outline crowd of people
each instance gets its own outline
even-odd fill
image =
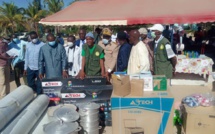
[[[174,32],[173,33],[173,48],[174,52],[178,54],[178,51],[184,50],[188,51],[192,51],[194,49],[200,53],[203,54],[205,54],[205,51],[206,45],[211,46],[215,46],[215,24],[212,24],[210,28],[211,29],[206,30],[206,28],[201,26],[198,26],[195,32],[189,34],[185,32],[184,32],[183,28],[180,32],[180,28],[178,31]],[[165,37],[170,40],[171,36],[171,30],[169,30],[169,26],[167,26],[163,33],[164,37]],[[180,41],[181,39],[182,43],[180,44],[178,44]],[[197,49],[200,48],[199,50]],[[180,45],[182,46],[179,46]]]
[[[168,39],[163,36],[164,27],[160,24],[156,24],[149,28],[144,28],[130,30],[129,32],[123,31],[119,31],[117,34],[116,39],[113,39],[113,34],[111,28],[102,28],[104,29],[97,28],[95,33],[89,32],[87,33],[85,29],[79,29],[79,39],[72,35],[68,36],[65,42],[60,35],[55,36],[49,29],[46,29],[43,37],[40,39],[35,31],[30,32],[28,42],[18,39],[16,35],[12,35],[12,39],[3,36],[0,41],[0,99],[10,92],[9,82],[10,78],[10,64],[14,70],[14,74],[17,87],[20,86],[20,76],[22,73],[26,85],[30,86],[36,94],[42,94],[41,81],[44,77],[48,79],[59,77],[67,78],[72,76],[78,79],[83,79],[87,76],[101,76],[106,77],[109,82],[111,82],[111,74],[116,71],[119,72],[127,72],[127,74],[136,74],[145,71],[151,71],[152,74],[159,75],[166,75],[167,78],[171,78],[175,71],[175,66],[177,61],[176,56],[172,48]],[[20,54],[12,56],[7,53],[10,49],[17,49]]]

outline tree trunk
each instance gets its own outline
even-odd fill
[[[39,35],[38,32],[38,23],[36,22],[34,22],[34,25],[36,33]]]
[[[13,22],[11,26],[13,27],[11,27],[12,29],[12,34],[14,34],[14,25]]]

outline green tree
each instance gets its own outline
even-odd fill
[[[36,5],[38,9],[38,10],[42,10],[41,0],[33,0],[32,4],[33,2],[33,5]]]
[[[55,13],[59,11],[63,8],[64,4],[64,1],[62,0],[44,0],[44,5],[48,7],[49,13],[50,15]],[[55,27],[55,32],[56,34],[58,30],[59,32],[59,27]]]
[[[59,11],[63,8],[64,4],[64,1],[62,0],[44,0],[45,7],[46,6],[47,6],[50,13],[51,14],[53,14]]]
[[[27,9],[25,9],[25,15],[27,26],[28,27],[26,27],[28,31],[33,30],[37,31],[38,33],[38,22],[48,14],[48,11],[44,10],[40,10],[40,6],[37,2],[33,2],[32,5],[30,2]]]
[[[15,5],[13,4],[15,3],[9,3],[3,2],[2,6],[0,8],[0,26],[2,30],[8,34],[8,32],[10,32],[14,33],[16,30],[18,25],[23,23],[23,16],[24,10],[23,8],[19,8]]]

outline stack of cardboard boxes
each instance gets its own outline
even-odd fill
[[[150,74],[141,74],[137,75],[126,76],[118,75],[113,76],[113,93],[111,98],[112,112],[112,122],[113,134],[173,134],[173,109],[174,99],[170,93],[165,87],[167,87],[167,82],[165,76],[155,76],[153,82],[153,76]],[[127,80],[130,79],[130,81]]]

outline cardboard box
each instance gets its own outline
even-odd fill
[[[144,80],[144,84],[143,91],[153,91],[153,76],[150,74],[133,74],[135,75],[130,75],[130,80],[135,79],[143,79]]]
[[[45,94],[51,99],[49,100],[53,100],[57,98],[61,98],[61,90],[63,86],[63,84],[62,79],[58,78],[60,79],[57,78],[55,79],[43,79],[41,85],[42,83],[43,94]]]
[[[185,105],[183,105],[181,109],[182,110],[183,126],[183,130],[184,130],[186,134],[215,134],[215,107],[200,107],[192,108]]]
[[[143,96],[144,81],[140,79],[134,79],[130,80],[131,91],[129,95],[132,96]]]
[[[130,94],[131,90],[130,81],[130,79],[128,75],[117,75],[113,74],[112,77],[113,92],[119,96],[125,96],[129,94]]]
[[[75,79],[71,78],[65,79],[59,78],[47,79],[43,79],[42,82],[43,93],[47,95],[50,99],[51,100],[57,99],[61,98],[61,102],[66,103],[70,103],[74,104],[79,103],[84,103],[92,101],[103,101],[110,100],[111,94],[112,94],[113,86],[111,85],[101,85],[101,83],[97,85],[95,85],[91,84],[94,82],[102,82],[104,80],[98,81],[100,80],[99,76],[97,79],[96,77],[92,79],[92,83],[89,83],[90,82],[90,78],[89,77],[86,81],[80,82],[80,80]],[[87,84],[85,85],[80,85],[82,84]]]
[[[173,107],[174,99],[170,93],[168,92],[155,92],[151,91],[153,92],[144,92],[144,95],[141,97],[137,97],[127,96],[122,98],[113,94],[112,95],[111,101],[112,111],[112,120],[113,134],[131,134],[135,133],[154,134],[173,134],[174,130],[173,129],[173,113],[174,115]]]
[[[167,89],[167,79],[165,75],[154,75],[153,78],[153,87],[154,85],[153,90],[156,91],[166,91]]]
[[[80,87],[75,88],[71,87],[64,87],[61,91],[61,97],[62,103],[70,104],[85,103],[90,102],[105,101],[110,100],[110,99],[113,89],[112,85],[100,85],[96,86],[88,86],[84,88]]]

